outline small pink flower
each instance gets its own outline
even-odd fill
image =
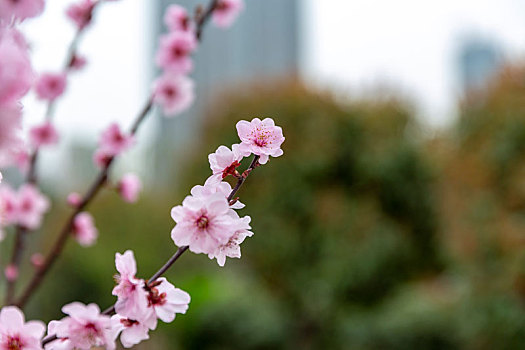
[[[13,264],[8,264],[5,269],[4,272],[5,276],[8,281],[12,282],[18,279],[19,274],[19,270],[17,266]]]
[[[57,98],[62,95],[65,90],[66,86],[66,78],[67,78],[65,73],[43,73],[38,79],[35,86],[35,91],[38,97],[43,100],[53,101]]]
[[[241,0],[219,0],[213,12],[212,20],[216,26],[221,27],[229,27],[235,20],[244,7],[244,2]]]
[[[16,153],[23,148],[23,142],[20,137],[21,123],[20,105],[14,103],[12,104],[8,104],[0,105],[0,167],[11,165],[15,160]],[[0,65],[0,71],[2,68]],[[1,88],[1,82],[0,84],[0,90]]]
[[[99,148],[102,149],[105,155],[114,156],[118,155],[127,150],[133,145],[134,141],[134,137],[131,135],[127,135],[122,132],[119,127],[117,123],[112,123],[101,135],[99,142]]]
[[[40,253],[35,253],[31,255],[30,260],[31,263],[34,268],[39,269],[43,266],[44,262],[44,256]]]
[[[92,245],[96,242],[98,235],[98,231],[95,226],[93,217],[87,212],[81,212],[75,216],[73,224],[73,232],[74,236],[80,245],[87,247]]]
[[[14,164],[18,169],[21,173],[26,174],[29,168],[30,164],[30,157],[29,153],[26,149],[22,148],[18,149],[12,153],[12,160]]]
[[[82,197],[79,193],[75,192],[71,192],[67,197],[67,202],[70,206],[74,207],[78,207],[81,203],[82,201]]]
[[[27,93],[33,84],[34,76],[32,68],[27,45],[22,35],[16,30],[10,27],[0,25],[0,107],[6,104],[13,106],[17,101]],[[0,0],[0,4],[12,3],[12,1],[6,0]],[[0,17],[5,13],[0,7]]]
[[[133,203],[137,201],[142,185],[139,177],[134,174],[131,173],[124,175],[121,179],[118,184],[118,190],[120,194],[125,201],[129,203]]]
[[[17,194],[8,184],[0,186],[0,198],[2,202],[2,219],[3,226],[17,223],[17,215],[18,199]]]
[[[181,6],[176,4],[171,4],[166,10],[164,16],[164,22],[170,31],[182,31],[186,32],[192,30],[192,23],[190,18],[185,8]]]
[[[243,158],[243,154],[239,150],[239,144],[232,145],[232,150],[225,146],[219,146],[216,151],[208,156],[210,167],[213,173],[212,178],[217,182],[219,182],[227,176],[230,175],[235,175],[236,169],[240,164],[240,162]]]
[[[0,20],[4,20],[9,23],[12,18],[15,18],[19,20],[23,20],[27,18],[35,17],[39,15],[43,12],[44,8],[44,0],[0,0]]]
[[[144,340],[149,339],[149,335],[148,333],[150,329],[147,325],[142,322],[124,317],[117,314],[111,317],[114,330],[118,333],[121,332],[120,336],[120,340],[122,344],[125,348],[130,348]]]
[[[74,4],[70,5],[66,11],[66,15],[76,24],[78,30],[83,30],[91,22],[92,18],[93,10],[96,4],[95,0],[80,0],[79,2]]]
[[[30,131],[29,135],[32,145],[37,148],[43,146],[56,144],[59,139],[58,133],[54,127],[51,122],[47,121],[42,124],[43,125],[33,127]]]
[[[38,188],[30,184],[25,184],[18,190],[17,197],[17,204],[16,211],[17,223],[22,226],[32,230],[36,229],[40,226],[43,214],[48,210],[50,205],[49,201],[38,189]]]
[[[164,322],[168,323],[172,322],[175,318],[176,313],[180,313],[182,314],[186,313],[189,304],[191,300],[190,295],[186,292],[178,288],[176,288],[164,278],[162,277],[155,281],[156,284],[159,283],[156,287],[150,288],[151,290],[148,295],[148,306],[154,309],[156,316]]]
[[[0,311],[0,349],[13,350],[36,350],[42,348],[40,344],[46,329],[45,324],[40,321],[31,321],[25,322],[24,314],[16,306],[5,306]]]
[[[147,301],[147,294],[144,288],[144,280],[136,278],[135,276],[137,272],[136,264],[133,252],[128,250],[123,254],[116,253],[115,260],[116,268],[119,273],[115,278],[116,278],[118,285],[114,287],[112,294],[118,297],[118,299],[115,305],[115,310],[119,315],[137,320],[142,321],[148,318]]]
[[[249,224],[251,220],[250,216],[246,216],[240,219],[238,215],[235,211],[231,210],[229,214],[236,218],[238,223],[237,230],[227,243],[219,246],[217,248],[213,253],[208,254],[208,258],[212,259],[216,258],[220,267],[224,266],[227,257],[234,258],[240,258],[241,256],[240,244],[243,242],[246,237],[250,237],[254,234],[250,230],[251,228]]]
[[[165,73],[154,82],[154,102],[162,107],[165,116],[174,116],[184,111],[190,107],[194,99],[194,85],[191,79],[184,76]]]
[[[170,213],[176,224],[170,235],[177,246],[188,246],[191,251],[195,253],[212,253],[222,244],[226,244],[235,232],[237,227],[237,221],[229,215],[229,203],[223,194],[219,193],[215,193],[207,196],[187,196],[181,205],[174,207]]]
[[[160,42],[160,46],[156,55],[156,62],[159,67],[176,74],[187,74],[192,70],[193,66],[190,55],[196,49],[197,43],[194,34],[189,32],[175,31],[161,37]]]
[[[260,156],[259,163],[264,164],[268,161],[269,156],[276,157],[281,156],[283,153],[282,149],[280,148],[285,139],[282,132],[282,129],[274,124],[274,122],[271,118],[267,118],[261,121],[259,118],[255,118],[250,122],[242,120],[236,124],[237,132],[242,142],[238,150],[244,154],[251,153]]]
[[[69,69],[73,71],[78,71],[85,67],[85,66],[87,63],[87,59],[83,56],[77,55],[79,54],[74,54],[72,57],[71,61],[69,63]]]
[[[99,307],[95,304],[84,305],[78,302],[74,302],[64,306],[61,311],[69,315],[58,322],[54,321],[52,329],[57,337],[67,339],[70,343],[71,348],[86,349],[90,349],[93,347],[104,347],[109,350],[113,350],[116,346],[115,341],[115,337],[110,317],[109,316],[101,315]]]
[[[44,347],[45,350],[74,350],[74,348],[68,338],[58,338],[58,339],[52,342],[46,344]],[[54,320],[50,321],[48,325],[48,329],[47,333],[50,335],[56,335],[56,329],[60,327],[62,321],[58,321]]]
[[[113,156],[108,150],[103,148],[98,148],[93,155],[93,161],[96,166],[100,168],[104,168],[104,167],[108,166],[109,163]]]

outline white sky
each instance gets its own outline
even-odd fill
[[[381,83],[399,87],[417,102],[423,119],[433,126],[444,126],[454,117],[454,108],[459,90],[455,75],[456,48],[464,36],[475,34],[498,43],[504,51],[506,58],[515,59],[523,56],[525,49],[525,0],[445,0],[435,1],[411,0],[305,0],[306,8],[303,26],[305,38],[303,71],[309,80],[321,85],[336,86],[342,89],[353,90]]]

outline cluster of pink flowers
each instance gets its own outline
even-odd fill
[[[193,69],[192,53],[196,50],[198,43],[196,35],[196,26],[187,12],[185,8],[175,4],[168,7],[165,13],[164,22],[169,32],[160,38],[159,48],[156,54],[155,60],[157,64],[163,71],[162,75],[153,83],[153,101],[162,107],[165,116],[175,116],[188,109],[194,100],[194,83],[187,76]],[[232,24],[244,6],[243,0],[219,0],[213,12],[212,18],[215,24],[220,27],[227,27]]]
[[[226,257],[237,258],[241,257],[240,245],[246,237],[252,236],[249,216],[240,217],[235,210],[245,206],[235,201],[230,202],[228,197],[232,190],[229,183],[221,181],[229,175],[239,178],[243,176],[236,170],[243,158],[252,154],[256,155],[260,164],[266,163],[270,155],[276,157],[283,154],[281,145],[284,141],[281,127],[275,126],[273,119],[267,118],[262,120],[255,118],[251,122],[241,121],[236,124],[241,143],[232,145],[231,150],[225,146],[220,146],[215,153],[209,155],[209,162],[212,173],[203,186],[195,186],[191,191],[191,195],[187,196],[181,205],[172,208],[171,215],[176,224],[171,234],[174,243],[179,246],[188,246],[192,252],[207,254],[210,259],[217,259],[219,266],[224,266]]]
[[[5,224],[16,224],[29,229],[35,229],[39,227],[44,213],[49,209],[49,201],[35,186],[28,184],[23,185],[15,192],[9,185],[5,184],[0,187],[0,199],[3,204],[3,213],[5,220]]]

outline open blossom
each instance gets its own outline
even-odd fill
[[[171,237],[177,246],[188,246],[191,251],[195,253],[213,253],[217,247],[228,242],[230,238],[235,232],[238,225],[237,220],[229,215],[230,208],[228,201],[222,193],[216,193],[208,196],[187,196],[181,205],[172,208],[171,215],[176,224],[171,233]]]
[[[118,155],[127,150],[133,145],[134,141],[134,137],[131,135],[124,134],[116,123],[112,123],[101,135],[99,142],[99,149],[103,150],[102,153],[108,156],[114,156]]]
[[[131,250],[127,250],[124,254],[116,253],[115,260],[116,269],[120,273],[115,277],[118,284],[114,288],[112,292],[118,299],[115,305],[115,310],[119,315],[137,320],[144,320],[147,316],[148,312],[147,307],[148,305],[146,293],[144,289],[144,280],[136,278],[135,276],[137,272],[136,264],[133,252]]]
[[[128,173],[122,177],[118,184],[118,190],[123,199],[128,203],[132,203],[137,201],[142,185],[139,177],[132,173]]]
[[[176,4],[171,4],[166,10],[164,16],[164,22],[170,31],[190,31],[192,28],[191,24],[192,24],[191,20],[185,8],[181,6]]]
[[[38,79],[35,86],[35,91],[38,97],[43,100],[53,101],[57,98],[62,95],[65,90],[66,86],[66,78],[67,78],[65,73],[43,73]]]
[[[36,126],[31,129],[29,133],[30,140],[34,147],[38,147],[48,145],[52,145],[57,143],[59,138],[58,133],[51,122],[47,121],[42,124],[43,125]]]
[[[235,20],[243,9],[244,8],[244,4],[243,0],[219,0],[213,12],[212,20],[216,26],[221,27],[229,27]]]
[[[6,203],[6,215],[10,223],[16,223],[29,229],[33,230],[39,227],[44,213],[49,209],[49,200],[34,186],[30,184],[26,184],[20,187],[16,195],[7,188],[3,188],[0,190],[0,194]]]
[[[144,340],[149,339],[149,335],[148,333],[150,329],[145,323],[132,319],[127,318],[117,314],[111,317],[112,322],[114,331],[120,334],[120,340],[122,344],[125,348],[130,348]]]
[[[0,167],[11,165],[15,160],[16,153],[23,148],[23,142],[19,134],[21,130],[21,119],[20,106],[15,103],[10,104],[0,105]],[[2,68],[0,65],[0,71]]]
[[[67,339],[69,341],[70,349],[77,349],[88,350],[94,347],[104,347],[109,350],[113,350],[116,346],[110,317],[101,314],[99,307],[95,304],[85,305],[79,302],[74,302],[64,306],[61,311],[69,315],[59,321],[54,321],[52,329],[54,334],[58,337]],[[54,349],[54,347],[49,348]]]
[[[234,258],[240,258],[241,256],[240,244],[243,242],[246,237],[251,237],[254,233],[250,231],[251,227],[250,226],[251,218],[248,216],[241,218],[238,215],[234,210],[230,210],[229,214],[236,219],[237,225],[236,231],[227,243],[219,245],[214,252],[207,254],[210,259],[216,258],[220,267],[224,266],[227,257]]]
[[[66,11],[66,15],[74,22],[78,30],[82,30],[91,22],[92,18],[93,10],[96,4],[95,0],[80,0],[79,2],[74,4],[70,5]]]
[[[154,82],[154,102],[162,107],[165,116],[174,116],[184,111],[190,107],[194,99],[194,85],[192,80],[184,76],[169,73],[165,73]]]
[[[5,26],[0,26],[0,107],[6,104],[11,105],[15,103],[28,92],[32,85],[34,78],[34,74],[32,69],[27,45],[22,35],[15,29]],[[0,0],[0,4],[5,3],[10,3],[13,1],[5,0]],[[0,16],[5,13],[0,7]]]
[[[159,67],[176,74],[185,74],[190,72],[193,68],[193,64],[190,56],[197,46],[197,42],[193,33],[180,31],[174,31],[162,36],[160,40],[160,46],[156,55],[156,62]]]
[[[259,118],[255,118],[250,122],[242,120],[237,123],[236,126],[238,134],[242,142],[239,148],[240,152],[247,153],[252,153],[260,156],[259,163],[264,165],[268,160],[270,156],[277,157],[283,154],[282,148],[280,148],[285,139],[282,132],[282,129],[274,124],[274,121],[270,118],[265,118],[262,122]]]
[[[216,151],[208,156],[210,167],[213,173],[212,178],[218,182],[225,178],[226,176],[231,175],[235,175],[236,168],[240,165],[240,162],[243,158],[243,154],[240,152],[238,143],[232,146],[232,150],[225,146],[219,146]]]
[[[19,20],[23,20],[27,18],[35,17],[41,14],[44,8],[44,0],[0,0],[0,20],[4,20],[9,23],[12,18],[15,18]]]
[[[46,328],[43,322],[39,321],[31,321],[25,322],[24,314],[15,306],[5,306],[0,311],[0,349],[4,350],[37,350],[42,348],[40,343],[43,337]]]
[[[95,226],[93,217],[87,212],[81,212],[75,216],[73,223],[73,234],[75,238],[79,244],[85,247],[93,245],[95,243],[98,236],[98,231]]]
[[[18,201],[17,194],[10,186],[6,185],[2,185],[0,188],[0,198],[2,205],[2,222],[3,226],[17,223],[17,209]]]
[[[221,193],[226,199],[232,191],[231,185],[227,182],[217,182],[213,177],[209,177],[206,181],[204,185],[196,185],[191,189],[190,194],[195,197],[206,197],[216,193]],[[234,204],[230,205],[230,208],[235,209],[241,209],[245,207],[245,205],[239,201],[236,201]]]
[[[45,350],[73,350],[73,345],[72,347],[71,343],[68,338],[56,338],[58,339],[54,341],[46,344],[44,347]],[[61,323],[60,321],[53,320],[48,323],[48,329],[47,333],[50,335],[55,335],[57,327],[59,327]]]
[[[164,278],[162,276],[155,281],[157,285],[154,287],[150,288],[151,290],[148,294],[148,307],[153,308],[155,313],[158,318],[167,323],[172,322],[175,318],[176,313],[186,313],[191,299],[188,293],[178,288],[176,288]]]

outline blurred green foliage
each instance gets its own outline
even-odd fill
[[[328,93],[310,91],[299,83],[253,87],[227,95],[210,111],[197,146],[190,148],[185,164],[173,164],[185,170],[181,182],[156,192],[145,192],[138,205],[124,206],[114,193],[104,193],[91,208],[102,236],[94,248],[83,249],[73,243],[29,306],[29,318],[44,315],[49,319],[61,317],[57,306],[75,300],[98,303],[103,308],[114,302],[111,296],[114,252],[132,248],[139,262],[139,275],[147,278],[175,249],[168,235],[173,225],[168,209],[181,202],[192,186],[203,182],[210,173],[206,156],[222,144],[229,145],[238,142],[234,124],[240,119],[270,116],[284,129],[284,155],[255,170],[239,194],[246,207],[241,214],[251,216],[254,236],[242,243],[243,259],[229,259],[223,269],[203,255],[185,254],[167,275],[174,284],[192,294],[188,315],[179,315],[172,325],[161,325],[139,349],[407,349],[520,349],[525,343],[525,215],[525,73],[519,69],[504,73],[482,96],[472,96],[463,103],[460,120],[452,131],[429,140],[417,123],[410,105],[400,99],[390,98],[340,102]],[[56,231],[57,222],[49,222],[50,233]],[[49,236],[41,239],[49,245]]]

